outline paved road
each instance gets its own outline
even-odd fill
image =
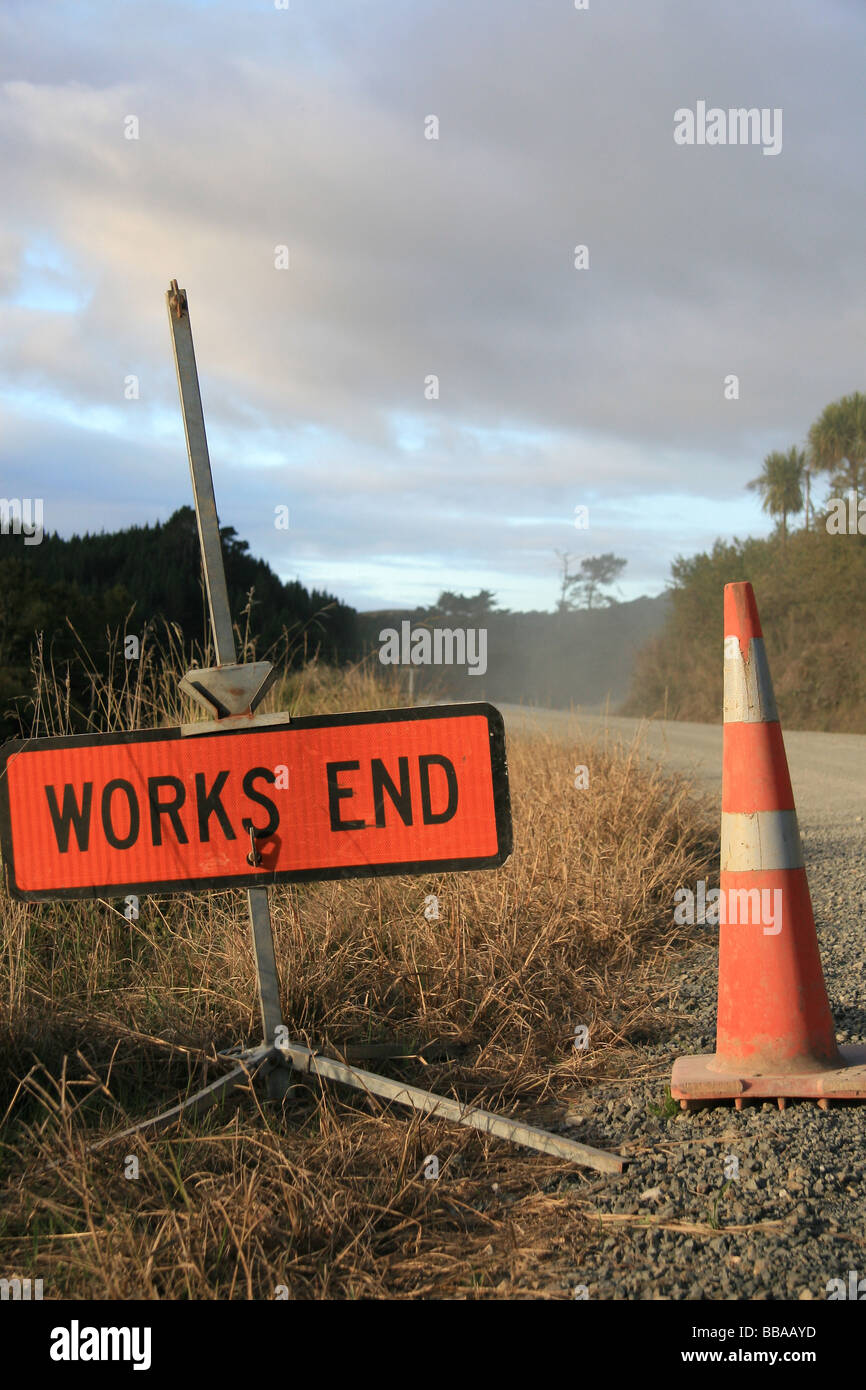
[[[503,704],[498,706],[504,715],[507,731],[534,727],[574,745],[577,750],[581,741],[608,738],[629,745],[639,732],[648,755],[671,769],[693,775],[696,787],[721,797],[722,726],[674,721],[648,721],[596,713],[567,712]],[[866,735],[792,731],[784,734],[800,827],[862,828],[857,818],[866,816]]]

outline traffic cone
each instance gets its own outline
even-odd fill
[[[825,1109],[830,1098],[866,1099],[866,1046],[837,1047],[824,979],[787,761],[752,586],[747,583],[726,584],[724,607],[724,710],[720,894],[718,903],[720,940],[716,1053],[675,1061],[670,1092],[687,1109],[688,1102],[733,1098],[739,1109],[746,1098],[777,1098],[781,1109],[787,1098],[817,1098]]]

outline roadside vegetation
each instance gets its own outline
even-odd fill
[[[720,723],[722,712],[722,597],[725,583],[750,580],[755,590],[783,728],[866,733],[866,647],[861,636],[866,628],[866,396],[856,393],[828,406],[810,430],[807,448],[771,453],[749,487],[761,494],[764,509],[777,519],[775,533],[766,539],[717,540],[710,553],[676,560],[672,566],[671,605],[665,624],[644,646],[636,658],[630,693],[620,713]],[[818,477],[827,479],[827,495],[818,506],[811,497]],[[803,514],[803,524],[792,531],[790,519]]]
[[[243,893],[230,891],[142,898],[138,920],[127,921],[122,900],[22,905],[0,895],[0,1265],[7,1276],[42,1278],[46,1298],[274,1298],[282,1286],[291,1298],[559,1296],[605,1235],[581,1203],[600,1175],[331,1086],[304,1085],[298,1099],[280,1107],[247,1086],[220,1108],[167,1133],[89,1152],[88,1145],[200,1088],[224,1069],[214,1050],[257,1041],[258,1013]],[[665,780],[637,749],[587,745],[577,732],[568,745],[535,736],[508,740],[516,851],[500,871],[323,883],[271,890],[271,902],[285,1019],[291,1036],[356,1061],[388,1041],[403,1045],[406,1061],[378,1057],[360,1064],[534,1123],[555,1126],[577,1099],[590,1117],[592,1084],[634,1072],[636,1046],[668,1030],[675,1007],[669,973],[693,942],[671,919],[674,889],[709,873],[718,849],[716,818],[682,781]],[[198,715],[175,694],[189,657],[175,632],[174,664],[152,652],[114,672],[86,666],[91,729],[175,725]],[[342,671],[310,662],[271,691],[265,707],[294,713],[401,705],[409,701],[397,675],[371,663]],[[70,708],[70,688],[37,658],[30,726],[41,733],[81,727],[82,710]],[[589,787],[575,788],[575,763],[588,767]],[[575,1050],[577,1026],[589,1027],[589,1049]],[[429,894],[438,898],[439,919],[424,915]],[[430,1155],[439,1159],[439,1178],[424,1177]],[[598,1143],[590,1120],[578,1137]]]

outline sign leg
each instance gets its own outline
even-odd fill
[[[247,893],[262,1020],[263,1042],[273,1048],[277,1041],[277,1029],[282,1026],[279,986],[274,947],[268,888],[250,888]],[[268,1097],[272,1099],[282,1099],[293,1090],[290,1069],[283,1065],[269,1070],[267,1078]]]

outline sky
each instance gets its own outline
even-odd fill
[[[0,494],[43,499],[45,529],[67,536],[163,520],[192,497],[164,300],[172,277],[187,290],[220,517],[283,577],[328,590],[362,609],[433,603],[441,590],[490,590],[509,609],[553,608],[561,551],[573,561],[610,550],[628,560],[618,597],[662,593],[674,558],[707,549],[716,538],[768,534],[772,524],[747,486],[769,451],[800,445],[825,404],[863,386],[866,304],[863,244],[866,7],[861,0],[590,0],[579,10],[571,0],[254,0],[245,3],[3,0],[0,25]],[[736,144],[733,122],[681,144],[682,113],[740,108],[766,112],[767,137]],[[289,529],[277,527],[277,509],[289,507]]]

